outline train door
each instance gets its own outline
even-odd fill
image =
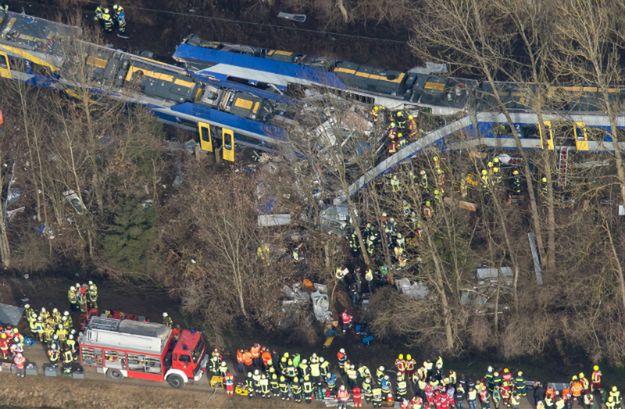
[[[589,143],[588,132],[584,122],[575,122],[574,127],[574,136],[576,149],[579,151],[589,151]]]
[[[543,127],[539,127],[540,141],[541,149],[546,147],[550,150],[555,150],[554,136],[553,129],[551,121],[543,121]]]
[[[198,129],[200,145],[201,149],[208,152],[213,152],[213,145],[212,140],[211,129],[210,125],[205,123],[199,122],[198,125]]]
[[[231,162],[235,162],[235,148],[234,133],[232,129],[222,128],[222,158],[227,161]]]
[[[11,79],[12,77],[9,60],[8,55],[4,52],[0,52],[0,77],[5,78]]]

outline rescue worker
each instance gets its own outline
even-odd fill
[[[374,105],[371,111],[371,116],[372,120],[374,123],[378,123],[380,115],[381,107],[378,105]]]
[[[543,194],[547,194],[548,192],[548,180],[546,176],[544,176],[540,178],[541,191]]]
[[[279,380],[279,384],[280,396],[283,401],[288,400],[289,400],[289,386],[284,376],[281,376]]]
[[[163,324],[171,328],[173,327],[173,321],[172,319],[167,312],[163,312],[162,315],[163,320]]]
[[[344,348],[340,348],[340,349],[337,353],[337,357],[339,369],[343,371],[344,369],[345,364],[348,358]],[[343,312],[346,313],[346,312],[347,311]]]
[[[411,113],[408,117],[407,126],[408,136],[412,142],[418,138],[418,128],[417,123],[413,115]]]
[[[373,407],[377,407],[378,408],[382,406],[382,402],[383,398],[382,393],[382,389],[378,386],[377,386],[373,388],[372,393],[372,401]]]
[[[299,378],[296,376],[295,378],[294,376],[291,386],[291,392],[293,396],[294,401],[298,403],[301,403],[302,399],[301,392],[302,394],[302,388],[299,382]]]
[[[124,10],[122,6],[118,4],[114,4],[113,7],[113,15],[118,28],[119,33],[125,33],[126,27],[125,11]]]
[[[287,364],[286,371],[286,375],[291,381],[296,377],[297,371],[293,363],[292,359],[288,359]]]
[[[275,397],[279,397],[280,395],[280,386],[277,375],[272,373],[270,383],[271,392],[274,398]]]
[[[574,375],[571,380],[570,385],[570,389],[572,397],[580,402],[580,404],[583,404],[582,396],[583,388],[581,383],[576,375]]]
[[[43,334],[43,340],[46,344],[50,344],[52,342],[54,334],[54,328],[50,325],[46,323],[45,325],[44,323]]]
[[[351,364],[353,365],[347,365],[345,366],[345,370],[350,388],[356,387],[358,378],[358,373],[355,367],[355,365]]]
[[[490,184],[490,180],[488,172],[485,168],[481,172],[481,176],[482,186],[483,188],[487,188]]]
[[[400,182],[398,176],[395,174],[391,177],[391,181],[390,181],[392,192],[399,192],[400,188]]]
[[[376,379],[378,380],[378,384],[380,380],[384,378],[385,374],[385,370],[384,366],[381,366],[376,369]]]
[[[422,170],[419,172],[420,176],[420,186],[423,190],[427,190],[429,185],[428,182],[428,178],[427,174],[425,170]]]
[[[309,404],[312,402],[313,392],[313,385],[311,380],[309,376],[305,376],[303,379],[303,387],[302,385],[304,397],[305,402]]]
[[[614,399],[612,396],[609,396],[606,403],[605,402],[606,409],[617,409]]]
[[[325,360],[324,356],[319,358],[320,368],[320,374],[323,379],[325,379],[325,378],[329,372],[329,362]]]
[[[514,380],[514,384],[516,393],[517,394],[521,397],[525,397],[526,395],[526,386],[522,371],[518,371],[516,376]]]
[[[70,334],[66,342],[66,347],[72,351],[74,353],[76,353],[76,342],[74,338],[74,335]]]
[[[314,356],[315,357],[311,357],[310,369],[310,373],[311,379],[313,383],[317,383],[320,381],[321,377],[321,371],[320,367],[321,363],[320,363],[319,359]]]
[[[368,377],[362,380],[362,391],[367,402],[371,402],[372,401],[373,391],[371,382],[372,382],[370,377]]]
[[[406,116],[405,116],[403,111],[397,111],[395,115],[398,128],[403,131],[406,130]]]
[[[16,353],[13,359],[13,363],[15,367],[16,371],[16,376],[19,377],[24,377],[25,375],[25,370],[26,360],[22,353],[20,352],[21,353]]]
[[[4,360],[10,359],[9,358],[9,349],[10,347],[8,338],[6,334],[2,333],[1,335],[0,333],[0,351],[2,354]]]
[[[66,349],[63,353],[63,372],[66,373],[71,373],[72,369],[72,364],[74,360],[73,352],[69,349]]]
[[[111,14],[108,8],[104,8],[102,13],[100,17],[100,21],[101,21],[106,32],[112,32],[113,30],[114,22]]]
[[[613,385],[611,389],[609,395],[609,399],[613,399],[615,409],[619,409],[621,406],[621,394],[617,387],[618,386]]]
[[[404,400],[406,397],[408,392],[407,383],[405,379],[404,374],[398,372],[397,375],[397,381],[396,385],[397,391],[397,395],[396,400],[400,401]]]
[[[398,379],[400,378],[398,377],[403,377],[406,369],[405,366],[406,363],[404,359],[404,355],[400,353],[395,361],[395,366],[397,371]]]
[[[58,348],[57,349],[54,345],[50,348],[49,348],[47,352],[50,363],[54,366],[58,364],[60,352]]]
[[[330,396],[333,392],[336,386],[336,381],[337,379],[335,374],[330,372],[326,375],[326,379],[325,377],[327,387],[326,390],[326,396]]]
[[[221,361],[219,368],[219,375],[223,377],[221,378],[224,378],[228,371],[227,363],[225,361]]]
[[[242,355],[243,361],[245,368],[246,371],[250,372],[253,368],[253,360],[250,350],[245,350]]]
[[[520,195],[522,192],[522,185],[521,181],[520,172],[519,171],[515,169],[512,173],[511,185],[512,193],[516,195]]]
[[[89,283],[87,293],[89,308],[97,308],[98,292],[97,286],[91,281],[89,281]]]
[[[256,395],[261,396],[261,386],[260,382],[261,380],[261,376],[260,372],[257,368],[253,373],[252,377],[253,381],[254,391]]]
[[[590,383],[588,379],[585,376],[583,372],[580,372],[578,375],[580,383],[581,383],[583,391],[589,391],[590,389]]]
[[[231,398],[233,397],[234,393],[234,378],[232,374],[228,373],[227,373],[224,380],[224,384],[227,396]]]
[[[588,392],[584,394],[584,404],[586,409],[592,409],[594,405],[594,398],[593,394],[594,393]]]
[[[411,354],[407,354],[405,361],[405,369],[407,376],[408,380],[412,379],[412,376],[415,370],[416,362],[417,361],[412,358]]]
[[[352,394],[353,404],[355,408],[361,408],[362,406],[362,392],[360,388],[356,387],[352,389]]]
[[[262,397],[266,399],[270,398],[271,394],[270,395],[269,381],[264,373],[260,377],[259,382],[260,390]]]
[[[350,397],[349,390],[348,392],[344,385],[341,385],[338,392],[336,397],[338,405],[337,408],[340,409],[347,409],[347,403]]]
[[[66,340],[68,335],[68,332],[62,324],[58,324],[57,328],[55,333],[61,343],[65,343]]]
[[[248,372],[247,375],[245,382],[246,387],[248,392],[248,398],[251,399],[254,397],[254,383],[253,376],[251,372]]]
[[[300,377],[303,378],[308,377],[310,374],[310,367],[309,369],[308,361],[305,359],[303,359],[299,366],[298,371]]]
[[[591,391],[601,391],[602,389],[601,383],[602,379],[602,374],[598,365],[594,365],[593,368],[593,372],[591,376]]]
[[[360,364],[357,371],[361,381],[370,377],[371,375],[371,373],[369,369],[366,365]]]
[[[103,7],[100,5],[98,5],[95,10],[94,22],[95,21],[100,21],[104,12],[104,7]]]
[[[67,295],[69,304],[70,303],[71,311],[77,311],[78,309],[78,299],[77,290],[74,286],[70,286]]]

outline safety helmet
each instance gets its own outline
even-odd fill
[[[483,175],[487,175],[487,171],[485,169],[481,171],[482,176]]]
[[[43,321],[43,317],[42,316],[38,316],[37,319],[37,321],[42,322]]]
[[[70,334],[69,337],[70,340],[73,340],[74,338],[73,334]]]
[[[432,160],[435,162],[438,162],[439,159],[438,156],[433,156]]]
[[[573,375],[572,378],[573,381],[578,380],[578,377],[575,375]]]
[[[58,309],[55,307],[54,309],[53,307],[52,313],[55,314],[59,313]]]
[[[493,368],[492,366],[488,366],[487,371],[490,372],[488,373],[493,372]]]
[[[495,371],[494,374],[494,376],[499,376],[499,372],[497,371]]]
[[[546,183],[547,181],[546,175],[545,177],[544,175],[541,179],[542,182]]]
[[[426,208],[427,207],[430,207],[431,205],[431,203],[428,199],[425,203]]]
[[[612,386],[612,392],[616,392],[618,391],[617,386],[613,385],[615,386]]]
[[[30,305],[29,304],[25,304],[24,307],[24,309],[30,309]]]
[[[511,173],[514,175],[519,175],[519,171],[517,170],[515,170]]]
[[[309,381],[310,379],[310,377],[308,376],[304,376],[304,381]]]
[[[250,372],[248,372],[247,375],[248,378],[251,378],[252,377],[252,373]]]
[[[385,368],[382,366],[381,365],[378,369],[378,371],[383,372],[385,371]]]
[[[222,361],[220,366],[223,367],[227,366],[227,363],[224,361]]]
[[[59,335],[55,334],[54,333],[53,340],[58,340],[58,336]]]
[[[599,370],[599,366],[598,365],[594,365],[593,368],[594,371],[598,371]]]
[[[163,312],[162,316],[165,317],[169,316],[168,315],[168,313],[167,312]]]
[[[82,286],[78,283],[76,283],[75,286],[76,289],[78,289]]]
[[[105,7],[104,12],[106,14],[110,13],[110,11],[107,7],[106,9]]]
[[[317,354],[315,353],[314,352],[311,356],[311,359],[316,358],[317,358]]]
[[[0,338],[5,339],[7,338],[7,335],[5,333],[1,333],[3,334],[0,334]]]
[[[400,239],[404,236],[400,233],[397,233],[397,238]],[[410,355],[407,356],[410,357]],[[406,358],[409,359],[411,358]]]
[[[307,359],[303,359],[301,363],[303,364],[307,364],[308,360],[307,362]]]
[[[517,375],[519,376],[523,376],[523,372],[522,371],[518,371]]]
[[[299,378],[298,377],[294,377],[293,380],[294,383],[298,383],[299,382]]]
[[[387,380],[389,380],[389,376],[388,375],[384,375],[384,379]]]
[[[116,4],[113,5],[113,10],[117,11],[122,8],[119,6],[121,5]]]
[[[411,354],[407,354],[406,358],[407,360],[411,360],[412,358]]]
[[[339,352],[341,353],[345,353],[345,352],[344,348],[340,348]]]
[[[379,107],[378,105],[374,105],[373,110],[374,112],[378,112],[379,111]]]
[[[397,117],[401,117],[403,116],[403,112],[401,111],[399,111],[396,113]]]
[[[63,313],[63,316],[67,317],[68,315],[69,317],[69,311],[65,310]]]
[[[501,160],[497,157],[496,156],[493,160],[494,163],[499,163],[500,161]]]
[[[509,373],[509,369],[508,368],[504,368],[503,373]]]
[[[258,375],[260,373],[258,369],[257,368],[254,372],[255,375]]]
[[[394,221],[396,220],[392,217],[388,220],[392,223],[396,222]]]
[[[293,365],[293,361],[290,359],[289,358],[287,364],[289,365]]]
[[[413,120],[414,118],[414,116],[413,115],[409,115],[408,118],[409,120]]]
[[[578,378],[584,378],[585,377],[583,372],[580,372],[578,376],[580,377]]]
[[[326,362],[325,361],[324,357],[320,357],[319,360],[320,363]]]
[[[423,176],[426,175],[426,171],[424,170],[422,170],[418,173]]]
[[[88,285],[90,286],[94,284],[93,281],[89,280],[91,281],[88,281]]]
[[[440,193],[441,192],[437,189],[435,189],[433,193],[435,194],[433,195],[439,195]]]
[[[275,373],[273,374],[272,374],[271,378],[272,380],[276,380],[277,379],[277,375]]]
[[[41,310],[41,312],[46,312],[46,308],[44,307],[42,307]]]
[[[282,355],[287,358],[290,356],[289,352],[286,352]]]
[[[493,162],[491,161],[490,160],[487,164],[488,167],[491,168],[494,166]]]
[[[397,126],[395,122],[391,122],[389,126],[391,128],[395,128]]]
[[[281,377],[279,378],[280,382],[285,382],[286,380],[287,379],[283,376],[279,376]]]
[[[500,168],[496,166],[494,167],[493,168],[493,172],[498,173],[500,170]]]

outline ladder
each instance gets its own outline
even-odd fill
[[[562,146],[560,149],[558,165],[559,172],[558,175],[558,186],[562,187],[566,186],[568,180],[569,166],[569,159],[571,147]]]

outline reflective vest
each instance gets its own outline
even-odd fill
[[[243,364],[243,354],[241,350],[237,350],[236,355],[236,359],[238,363]]]
[[[360,388],[356,387],[352,389],[352,393],[353,397],[354,400],[358,400],[362,398],[362,396]]]
[[[279,384],[280,392],[284,394],[287,394],[288,392],[288,385],[285,381],[281,381]]]
[[[329,367],[329,362],[327,361],[325,361],[321,363],[320,366],[321,375],[324,376],[328,373]]]
[[[69,290],[68,293],[68,300],[70,303],[71,304],[76,304],[77,302],[77,295],[76,291],[73,291]]]
[[[21,354],[17,354],[14,359],[14,363],[17,369],[23,369],[25,365],[26,360],[24,356]]]
[[[349,392],[345,389],[343,390],[339,390],[337,394],[337,399],[342,402],[346,402],[349,398]]]
[[[48,356],[51,362],[57,362],[59,358],[59,351],[57,350],[52,349],[48,350]]]
[[[256,359],[260,357],[260,347],[252,347],[250,350],[251,355],[253,359]]]
[[[468,399],[469,401],[473,401],[477,399],[477,391],[474,389],[470,389],[468,393]]]
[[[270,381],[271,389],[274,390],[275,390],[279,389],[279,383],[277,379],[273,379]]]
[[[291,385],[291,390],[294,395],[298,395],[301,394],[301,386],[298,384],[300,383],[295,383]]]
[[[407,360],[405,361],[406,371],[410,372],[414,371],[415,365],[416,363],[414,359],[410,359],[412,360]]]
[[[266,394],[267,393],[269,392],[269,383],[267,378],[262,378],[259,380],[259,384],[261,388],[261,391]]]
[[[594,371],[591,377],[592,383],[596,384],[600,384],[601,382],[602,375],[601,371]]]
[[[396,367],[399,372],[404,372],[405,370],[405,361],[402,359],[396,359],[395,364]]]
[[[305,377],[309,375],[310,373],[309,366],[306,364],[302,364],[304,363],[300,364],[299,369],[302,377]]]
[[[610,392],[609,396],[612,397],[616,405],[620,405],[621,401],[621,396],[620,391],[617,390],[616,392],[610,391]]]
[[[73,360],[73,355],[71,350],[66,350],[64,353],[64,362],[67,363],[71,363]]]
[[[245,351],[242,355],[243,362],[245,366],[250,366],[253,364],[253,360],[252,355],[249,351]]]
[[[310,368],[310,372],[311,376],[316,377],[317,377],[321,376],[320,365],[318,362],[314,362],[316,363],[311,363]]]
[[[378,387],[374,388],[373,388],[372,392],[373,396],[373,401],[376,402],[381,402],[382,398],[382,389]]]
[[[272,357],[270,352],[269,351],[265,351],[261,354],[261,358],[262,360],[264,365],[267,366],[269,362],[270,362],[272,361]]]
[[[397,392],[399,395],[403,395],[407,394],[407,385],[406,381],[402,380],[397,383]]]
[[[304,393],[308,393],[306,394],[312,393],[312,382],[308,381],[304,381],[303,386]]]
[[[581,396],[583,388],[582,389],[582,384],[578,381],[574,381],[572,382],[571,383],[571,392],[573,397],[577,397],[576,398]]]

